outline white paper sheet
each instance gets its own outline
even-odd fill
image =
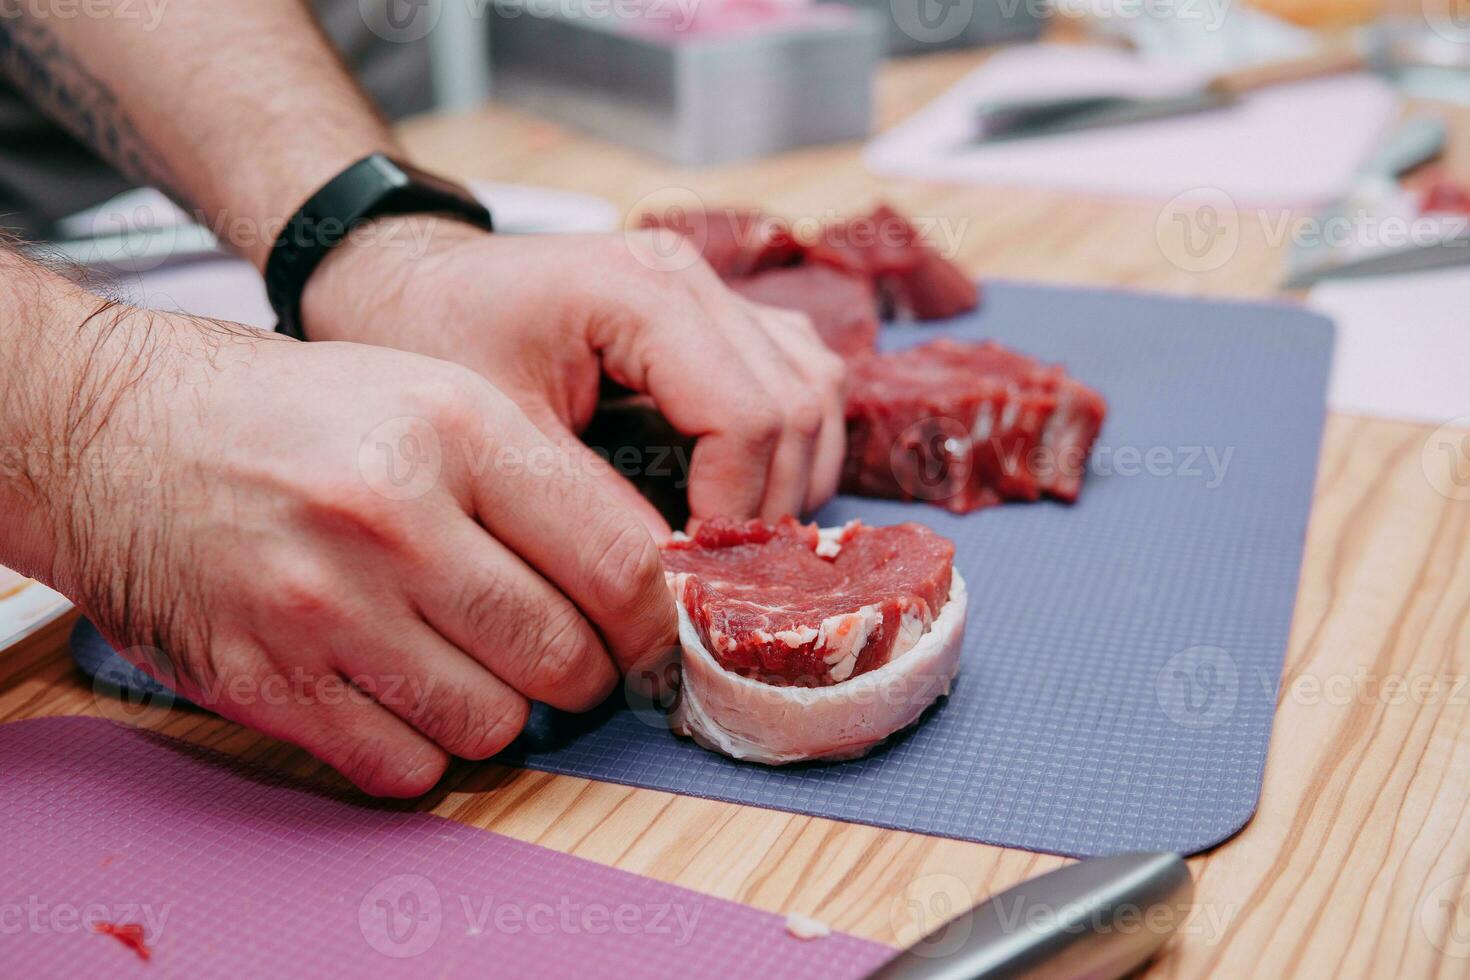
[[[1170,95],[1195,91],[1208,75],[1198,67],[1145,61],[1120,50],[1067,45],[1029,45],[1000,51],[935,102],[874,140],[864,152],[868,167],[883,174],[926,179],[1057,188],[1114,196],[1160,200],[1205,187],[1222,189],[1239,206],[1302,207],[1324,205],[1344,195],[1354,175],[1386,133],[1397,112],[1398,99],[1389,84],[1368,74],[1347,74],[1267,88],[1228,108],[1123,126],[982,145],[972,145],[975,107],[983,101],[1089,94]]]
[[[1329,281],[1317,285],[1310,293],[1309,304],[1335,320],[1338,330],[1328,404],[1336,411],[1443,424],[1453,420],[1470,429],[1470,266],[1405,275]]]

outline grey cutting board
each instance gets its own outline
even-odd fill
[[[1152,295],[994,283],[978,313],[941,324],[886,328],[882,346],[898,349],[943,334],[968,339],[994,338],[1066,367],[1109,397],[1110,412],[1079,504],[1011,505],[961,516],[927,505],[840,497],[818,515],[819,523],[921,521],[955,540],[971,600],[962,670],[954,693],[917,728],[877,754],[855,762],[774,770],[719,758],[650,724],[647,713],[619,711],[581,718],[541,713],[515,756],[526,767],[920,832],[1073,855],[1149,850],[1200,851],[1230,836],[1248,820],[1256,807],[1296,591],[1323,421],[1333,327],[1323,317],[1284,305],[1190,300]]]
[[[881,343],[895,349],[945,334],[968,339],[994,338],[1066,367],[1109,397],[1110,410],[1080,503],[1011,505],[959,517],[927,505],[840,497],[817,515],[820,523],[922,521],[955,540],[971,600],[961,676],[953,694],[913,730],[863,761],[772,770],[722,759],[668,733],[655,713],[614,706],[578,718],[538,709],[527,733],[503,760],[536,769],[926,833],[1078,856],[1146,850],[1202,851],[1234,834],[1256,808],[1296,591],[1323,421],[1333,327],[1318,315],[1278,304],[1190,300],[1142,294],[989,283],[981,312],[941,324],[887,328]],[[75,642],[79,662],[119,679],[119,666],[84,623]]]

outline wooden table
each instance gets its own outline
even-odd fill
[[[1239,836],[1192,862],[1200,908],[1152,971],[1173,976],[1318,975],[1426,976],[1470,973],[1470,619],[1470,501],[1449,497],[1452,455],[1428,443],[1433,427],[1334,415],[1327,425],[1302,580],[1259,813]],[[627,207],[668,186],[689,189],[708,201],[759,204],[794,218],[839,215],[885,197],[910,214],[951,218],[964,230],[959,261],[981,275],[1123,286],[1190,294],[1271,295],[1283,257],[1268,233],[1274,218],[1243,213],[1235,254],[1212,272],[1192,272],[1169,260],[1177,244],[1157,235],[1161,207],[1012,188],[958,188],[876,178],[861,169],[855,145],[815,149],[752,164],[697,171],[676,169],[498,107],[464,117],[420,119],[404,126],[404,138],[424,162],[459,174],[594,192]],[[459,766],[421,806],[444,816],[775,912],[802,912],[859,935],[898,945],[918,938],[947,900],[969,902],[1065,862],[1059,858],[488,765]],[[0,659],[0,720],[102,712],[64,653],[65,621]],[[176,713],[153,727],[310,778],[333,779],[300,752],[203,714]],[[978,62],[979,55],[964,53],[903,61],[885,69],[878,92],[884,126],[932,98]],[[1458,125],[1449,154],[1450,165],[1470,171],[1470,125]]]

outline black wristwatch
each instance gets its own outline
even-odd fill
[[[268,299],[278,318],[277,330],[297,339],[305,339],[300,318],[301,299],[309,278],[331,249],[342,242],[354,227],[376,217],[410,214],[444,214],[493,231],[491,214],[466,188],[376,153],[349,166],[312,195],[290,219],[274,245],[264,270]]]

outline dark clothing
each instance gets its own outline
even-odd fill
[[[26,238],[46,237],[52,224],[62,217],[106,200],[132,185],[93,153],[39,113],[8,82],[0,81],[0,227]],[[380,39],[367,28],[357,0],[313,0],[322,23],[348,65],[382,111],[392,120],[429,109],[432,104],[427,42],[393,43]]]

